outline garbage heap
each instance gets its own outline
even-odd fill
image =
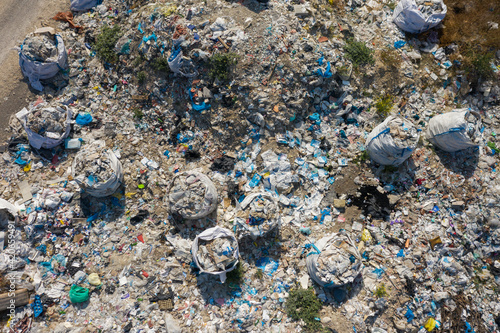
[[[217,227],[207,229],[197,236],[193,243],[192,252],[194,262],[201,272],[220,276],[221,282],[224,283],[226,279],[226,273],[235,269],[239,258],[239,252],[237,240],[231,232],[227,229]]]
[[[279,227],[279,208],[276,199],[271,195],[267,193],[255,193],[247,196],[245,198],[240,204],[241,210],[237,212],[234,222],[236,233],[241,237],[249,235],[254,238],[264,235],[278,227]]]
[[[123,173],[121,164],[114,152],[106,148],[105,141],[95,141],[87,147],[83,149],[75,156],[72,167],[72,177],[84,191],[93,196],[98,197],[104,197],[113,194],[123,182]]]
[[[67,68],[67,53],[63,39],[59,34],[54,35],[50,29],[46,32],[42,27],[41,32],[36,32],[28,35],[21,45],[19,53],[19,64],[24,75],[29,78],[31,86],[38,91],[42,91],[43,87],[40,81],[54,77],[61,70]]]
[[[175,176],[171,184],[167,199],[171,211],[181,216],[186,219],[196,219],[206,216],[214,211],[217,207],[217,191],[215,187],[208,177],[198,172],[187,172]]]
[[[401,119],[400,117],[389,116],[386,120],[377,126],[368,136],[366,142],[366,148],[369,153],[371,158],[376,162],[383,165],[392,165],[396,166],[401,164],[412,154],[416,147],[420,137],[419,131],[415,127],[410,121]]]
[[[23,125],[28,136],[31,146],[38,149],[43,148],[49,149],[60,145],[69,134],[70,132],[70,124],[72,115],[70,109],[66,106],[63,107],[59,106],[52,107],[45,105],[42,103],[34,107],[27,112],[26,108],[21,116],[18,112],[17,116]]]
[[[362,259],[357,248],[345,231],[338,234],[333,234],[318,240],[315,244],[314,249],[306,259],[306,263],[308,271],[312,279],[320,285],[329,288],[340,287],[353,282],[360,274],[363,268]]]

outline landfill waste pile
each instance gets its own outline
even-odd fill
[[[168,196],[168,201],[170,205],[170,210],[174,213],[176,213],[187,219],[194,219],[206,216],[212,212],[217,208],[217,191],[215,187],[208,177],[200,173],[194,172],[187,172],[182,174],[176,175],[172,181],[171,187]]]
[[[353,282],[360,274],[363,267],[361,256],[349,236],[345,235],[345,230],[342,234],[333,234],[317,241],[315,247],[316,253],[311,252],[307,259],[308,271],[312,279],[324,287],[330,288],[337,287]]]
[[[211,274],[221,275],[221,281],[223,284],[226,279],[226,273],[235,269],[238,262],[239,253],[237,240],[229,230],[217,227],[206,230],[196,237],[195,241],[193,243],[192,251],[194,262],[201,272],[205,272]]]
[[[253,236],[253,238],[264,235],[279,226],[279,208],[276,199],[267,193],[256,193],[246,196],[240,204],[241,210],[236,213],[234,220],[234,224],[240,237],[247,235]]]
[[[20,51],[20,68],[39,94],[12,111],[6,130],[11,138],[0,144],[0,276],[1,332],[318,332],[498,332],[500,328],[500,180],[498,176],[500,147],[500,46],[498,42],[498,7],[490,6],[476,17],[490,17],[473,44],[465,44],[453,16],[475,6],[451,6],[449,1],[334,0],[330,1],[183,1],[106,0],[70,2],[90,6],[44,17],[50,24],[27,36]]]
[[[39,91],[43,91],[43,87],[40,81],[42,79],[49,79],[57,75],[59,72],[67,67],[67,54],[63,39],[59,34],[54,35],[54,30],[51,28],[41,28],[29,35],[28,35],[21,45],[19,53],[19,64],[24,75],[29,78],[30,83],[33,88]]]
[[[105,145],[105,141],[99,140],[92,143],[78,152],[74,159],[72,166],[72,177],[77,184],[86,192],[93,196],[100,197],[108,196],[114,193],[122,183],[123,179],[123,173],[121,164],[115,152],[109,150]]]
[[[382,165],[399,165],[405,161],[411,154],[416,147],[420,136],[417,129],[409,121],[405,121],[397,117],[389,116],[385,121],[376,127],[368,136],[366,140],[366,148],[373,160]]]
[[[72,115],[70,110],[67,106],[61,107],[62,106],[48,107],[42,103],[32,107],[29,111],[25,109],[22,110],[15,116],[21,121],[26,132],[31,146],[37,149],[44,148],[50,149],[60,145],[69,134],[70,132],[70,123]]]

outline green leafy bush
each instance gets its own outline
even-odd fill
[[[373,50],[369,49],[364,42],[358,42],[351,38],[345,45],[344,50],[348,59],[352,62],[355,67],[363,66],[369,64],[374,64],[375,62],[373,55]]]
[[[158,71],[167,73],[170,72],[170,67],[169,67],[167,58],[161,57],[157,57],[152,61],[151,65],[154,69]]]
[[[146,78],[146,72],[142,71],[140,71],[137,75],[138,80],[139,84],[143,84],[145,82]]]
[[[117,24],[111,28],[105,24],[102,29],[100,34],[96,38],[95,42],[94,47],[99,58],[105,62],[110,63],[114,63],[118,60],[118,56],[114,49],[115,45],[121,36],[120,28]]]
[[[386,118],[389,114],[393,106],[393,97],[390,95],[385,94],[387,95],[380,96],[377,100],[375,104],[377,114],[384,118]]]
[[[237,64],[238,60],[238,55],[234,53],[217,53],[212,56],[209,60],[209,70],[208,74],[211,79],[217,79],[221,81],[225,81],[229,80],[233,67]]]
[[[319,316],[319,312],[322,307],[322,304],[315,294],[312,288],[306,289],[297,289],[291,290],[285,304],[285,307],[287,315],[294,320],[302,320],[306,324],[305,329],[309,332],[317,332],[324,330],[321,324],[317,319]]]

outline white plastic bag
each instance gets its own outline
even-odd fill
[[[98,5],[99,0],[71,0],[70,9],[73,11],[85,11],[94,7]]]
[[[323,238],[316,242],[311,253],[307,256],[306,265],[311,278],[322,287],[332,288],[342,286],[348,283],[352,283],[360,274],[363,268],[362,258],[358,251],[356,246],[344,230],[340,232]],[[324,263],[329,263],[329,266],[324,265]],[[352,261],[354,258],[354,264]]]
[[[201,273],[206,273],[214,275],[219,275],[221,282],[224,283],[226,279],[226,273],[227,273],[235,269],[238,263],[239,255],[239,249],[237,241],[234,235],[230,230],[216,226],[217,227],[210,228],[204,231],[196,237],[193,243],[191,252],[192,254],[193,260],[198,268],[199,268]],[[234,241],[237,247],[230,252],[235,261],[233,265],[225,270],[216,272],[204,270],[200,264],[197,255],[199,247],[199,240],[209,241],[218,238],[228,238]]]
[[[368,136],[366,140],[366,148],[371,158],[376,162],[382,165],[391,165],[396,166],[401,164],[412,154],[418,143],[420,135],[412,123],[399,117],[389,116],[386,120],[374,128],[372,132]]]
[[[259,236],[262,236],[280,226],[280,217],[277,199],[270,194],[263,192],[253,193],[245,197],[243,201],[240,204],[240,208],[234,220],[234,225],[237,233],[240,238],[248,235],[255,239]],[[252,219],[251,223],[247,223],[247,219]]]
[[[43,148],[50,149],[60,145],[69,135],[71,128],[71,122],[72,114],[70,109],[66,106],[46,107],[42,104],[39,105],[29,110],[29,111],[25,108],[16,114],[16,116],[22,124],[27,134],[31,146],[37,149]],[[53,133],[54,137],[48,137],[48,132],[41,135],[33,131],[28,125],[29,115],[39,111],[47,113],[54,113],[65,114],[66,118],[64,122],[65,126],[60,133]]]
[[[398,27],[407,32],[412,33],[421,33],[430,29],[438,25],[444,18],[447,12],[447,7],[442,0],[438,4],[433,1],[433,5],[440,6],[441,10],[437,11],[430,15],[426,14],[419,10],[419,8],[414,0],[400,0],[393,14],[393,21]]]
[[[120,162],[114,153],[114,152],[109,149],[105,149],[105,141],[99,140],[94,142],[87,147],[83,149],[76,155],[72,165],[71,172],[73,178],[84,191],[95,197],[105,197],[114,193],[123,182],[123,170]],[[76,174],[78,165],[83,165],[85,170],[85,165],[105,158],[109,163],[109,167],[112,172],[109,178],[102,182],[95,181],[93,180],[89,183],[87,174]]]
[[[188,171],[176,175],[170,184],[167,197],[167,204],[171,212],[176,213],[186,219],[197,219],[206,216],[214,211],[217,207],[218,201],[217,190],[211,180],[204,174],[194,171]]]
[[[44,79],[48,79],[54,76],[61,70],[65,69],[67,66],[67,54],[63,40],[60,35],[56,34],[54,37],[56,42],[57,52],[57,59],[53,60],[49,60],[42,62],[32,59],[23,53],[24,41],[19,52],[19,64],[24,76],[28,77],[31,86],[38,91],[42,91],[43,87],[39,80]]]
[[[479,145],[482,137],[481,132],[481,123],[480,116],[477,112],[473,112],[469,109],[465,108],[466,109],[458,109],[447,113],[434,116],[429,122],[426,134],[427,139],[433,144],[444,151],[453,152],[477,146]]]

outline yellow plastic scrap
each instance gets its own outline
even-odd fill
[[[372,237],[370,233],[367,229],[364,229],[362,232],[361,240],[365,242],[373,240],[372,239]]]
[[[136,194],[136,192],[129,192],[125,193],[125,195],[126,198],[131,198],[132,196]]]
[[[177,12],[177,6],[173,5],[167,7],[165,6],[163,9],[163,15],[165,16],[169,16]]]
[[[31,169],[31,163],[32,165],[31,160],[29,163],[24,166],[23,171],[25,172],[29,172]]]
[[[435,328],[437,323],[435,319],[431,317],[431,318],[428,319],[424,325],[424,328],[429,332],[430,332]]]

